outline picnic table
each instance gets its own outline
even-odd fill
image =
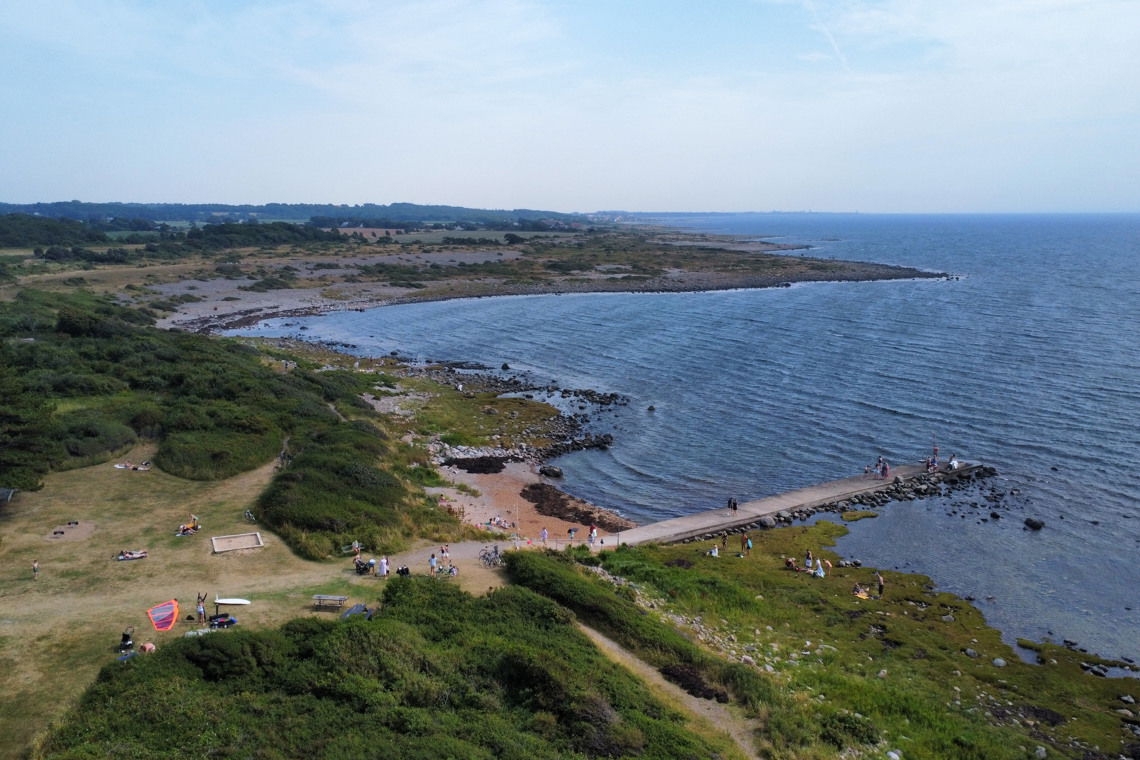
[[[327,607],[337,608],[340,609],[349,598],[346,596],[315,594],[312,598],[314,608],[319,609]]]

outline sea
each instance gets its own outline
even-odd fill
[[[796,284],[791,287],[684,293],[580,294],[483,298],[412,304],[302,318],[273,319],[231,334],[292,337],[351,345],[361,355],[397,354],[418,360],[472,362],[544,383],[622,394],[630,403],[591,413],[592,424],[615,435],[611,448],[561,456],[565,490],[642,523],[723,505],[730,496],[741,502],[859,473],[880,455],[895,464],[921,461],[933,451],[991,465],[1000,473],[972,490],[887,506],[878,518],[853,522],[834,550],[869,566],[928,575],[938,589],[971,598],[1005,640],[1069,641],[1107,658],[1140,658],[1140,215],[904,215],[755,213],[643,215],[638,222],[808,247],[785,255],[879,262],[950,274],[941,279]],[[1025,528],[1027,516],[1046,523],[1039,532]]]

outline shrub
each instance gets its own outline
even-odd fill
[[[105,419],[86,411],[70,415],[62,420],[60,426],[63,449],[69,457],[86,459],[112,453],[136,442],[137,438],[133,430],[127,426],[112,420]]]

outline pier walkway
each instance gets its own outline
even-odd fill
[[[921,464],[893,466],[889,479],[882,479],[873,474],[868,476],[861,475],[822,483],[755,500],[739,503],[736,513],[725,507],[669,519],[625,530],[615,535],[618,544],[671,543],[706,534],[733,530],[755,523],[765,516],[773,516],[782,511],[790,512],[845,500],[864,494],[886,490],[894,485],[896,478],[906,482],[926,474],[926,467]],[[958,476],[971,474],[983,465],[961,462],[959,468],[953,472]],[[942,468],[939,472],[945,476],[949,472]]]

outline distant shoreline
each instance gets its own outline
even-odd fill
[[[386,306],[464,299],[506,296],[605,293],[681,293],[783,287],[806,282],[863,282],[912,279],[942,279],[951,275],[895,265],[805,257],[793,259],[804,266],[777,274],[697,270],[671,270],[660,276],[642,279],[596,273],[585,276],[524,283],[489,279],[471,281],[457,278],[444,280],[428,291],[373,282],[362,282],[325,287],[281,289],[261,292],[244,290],[235,281],[220,277],[209,280],[188,280],[165,286],[168,295],[193,294],[196,300],[180,305],[178,311],[157,321],[160,328],[206,333],[249,327],[267,319],[311,316],[340,311],[359,311]],[[746,239],[738,236],[704,235],[654,229],[665,246],[681,248],[705,248],[730,252],[779,253],[806,248]]]

